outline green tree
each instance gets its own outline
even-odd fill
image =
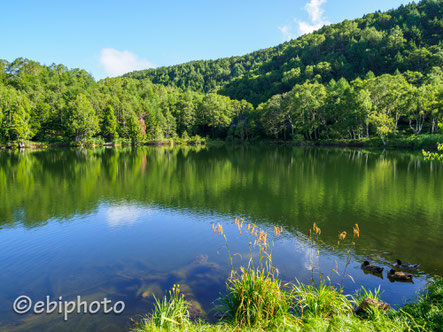
[[[395,75],[385,74],[363,82],[364,87],[371,93],[371,100],[374,110],[380,118],[384,118],[388,117],[392,119],[394,126],[393,131],[397,130],[398,123],[401,117],[407,114],[407,97],[413,87],[407,82],[403,75]],[[381,116],[381,114],[385,114],[386,116]]]
[[[413,131],[415,135],[419,135],[422,130],[426,119],[431,105],[430,95],[429,91],[425,86],[417,88],[415,87],[411,87],[407,100],[408,113],[409,121],[409,126]]]
[[[373,112],[369,117],[369,121],[375,126],[377,134],[382,140],[385,145],[386,143],[385,139],[395,130],[395,124],[393,118],[389,117],[386,113],[381,113]]]
[[[136,115],[135,112],[131,117],[129,123],[129,135],[131,139],[132,143],[132,145],[135,145],[141,141],[142,135],[141,136],[142,128],[139,119]]]
[[[0,132],[3,141],[18,140],[20,145],[23,146],[25,141],[30,139],[34,136],[34,132],[32,128],[31,114],[32,110],[31,104],[28,98],[23,93],[19,92],[12,88],[4,88],[0,86]]]
[[[175,110],[174,115],[176,119],[177,127],[177,132],[180,136],[185,130],[189,133],[193,133],[196,120],[197,101],[192,94],[188,91],[183,94],[179,95],[178,101]]]
[[[308,82],[304,84],[295,86],[294,88],[288,96],[289,100],[289,114],[291,114],[291,125],[304,135],[308,139],[319,139],[320,131],[326,123],[326,119],[323,113],[325,102],[327,94],[325,86],[319,83],[310,83]]]
[[[87,97],[83,94],[79,94],[74,101],[69,104],[69,112],[67,125],[67,129],[76,142],[80,142],[80,144],[84,144],[85,140],[91,137],[99,131],[99,121],[97,116]]]
[[[212,136],[215,137],[216,132],[225,132],[230,125],[232,121],[233,108],[231,100],[227,97],[211,93],[205,96],[202,101],[198,110],[199,114],[199,120],[201,125],[209,127],[211,130]]]
[[[108,105],[105,109],[103,113],[102,127],[101,131],[104,138],[108,140],[112,140],[118,138],[117,126],[117,122],[115,116],[114,111],[112,106]]]
[[[30,107],[29,104],[21,102],[16,109],[13,115],[13,119],[11,129],[12,132],[15,136],[18,141],[19,141],[20,147],[24,147],[24,142],[29,139],[32,138],[33,134],[30,121],[31,119],[29,112]]]
[[[257,111],[261,115],[260,120],[266,133],[272,136],[276,139],[278,139],[279,135],[283,130],[285,121],[285,117],[283,112],[281,110],[283,97],[280,95],[276,95],[271,97],[267,102],[263,103],[258,106]]]

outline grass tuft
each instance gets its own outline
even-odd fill
[[[288,287],[282,284],[274,272],[262,269],[257,270],[240,268],[240,272],[232,274],[227,283],[227,294],[220,299],[221,304],[217,306],[217,310],[221,315],[223,320],[240,327],[254,327],[269,328],[295,324],[295,317],[289,313],[292,305],[292,293]]]
[[[174,285],[172,290],[169,293],[169,298],[166,296],[161,300],[155,298],[155,307],[153,312],[150,317],[143,318],[132,331],[137,332],[156,330],[168,330],[181,329],[190,324],[190,317],[188,307],[188,303],[184,300],[184,295],[180,293],[180,285]]]
[[[319,285],[310,284],[306,285],[299,282],[294,288],[294,296],[297,313],[302,316],[313,316],[322,318],[326,317],[330,317],[338,315],[345,315],[353,312],[353,303],[348,298],[348,296],[344,295],[338,290],[322,281]]]

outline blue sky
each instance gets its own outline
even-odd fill
[[[393,0],[268,0],[180,1],[164,0],[150,1],[146,0],[106,1],[97,0],[57,1],[37,1],[26,0],[18,2],[12,1],[3,2],[1,7],[0,34],[0,59],[11,61],[18,57],[24,57],[46,64],[61,63],[71,68],[84,68],[97,79],[118,75],[132,70],[171,65],[199,59],[213,59],[245,54],[256,50],[273,46],[327,24],[360,17],[367,13],[395,8],[411,1]]]

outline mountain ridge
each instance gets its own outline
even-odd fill
[[[139,79],[149,78],[153,83],[176,87],[184,91],[216,92],[234,99],[245,99],[256,106],[274,95],[290,91],[295,85],[314,79],[321,83],[326,83],[332,79],[337,80],[343,77],[349,80],[364,76],[367,72],[372,71],[378,76],[387,73],[393,74],[397,69],[403,72],[417,69],[426,73],[434,66],[443,66],[441,39],[443,24],[439,17],[443,17],[442,0],[423,0],[417,4],[413,3],[384,12],[377,11],[359,18],[325,26],[314,32],[275,46],[255,51],[244,55],[212,60],[196,60],[181,64],[127,73],[122,76]],[[428,64],[420,68],[423,63]]]

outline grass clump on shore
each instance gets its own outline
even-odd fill
[[[240,232],[248,235],[250,257],[247,267],[241,266],[235,270],[226,236],[221,225],[213,226],[214,233],[219,234],[224,238],[231,265],[231,274],[226,283],[226,292],[218,300],[214,309],[219,319],[217,323],[211,324],[202,320],[191,320],[187,303],[176,285],[162,301],[156,300],[156,305],[152,314],[142,319],[131,331],[135,332],[158,331],[367,331],[440,331],[443,325],[443,279],[437,276],[428,284],[424,293],[413,303],[407,305],[398,311],[390,309],[389,305],[380,301],[380,289],[367,290],[363,287],[353,296],[343,294],[341,286],[333,286],[328,278],[321,279],[319,283],[303,284],[283,283],[278,276],[278,271],[272,264],[272,245],[268,244],[267,234],[254,224],[249,224],[243,230],[243,220],[236,219],[236,224]],[[359,229],[357,224],[353,231],[354,239],[359,237]],[[314,233],[319,237],[321,233],[320,228],[314,224]],[[254,264],[254,250],[258,250],[258,265]],[[282,233],[282,228],[275,227],[274,232],[278,235]],[[342,232],[339,243],[345,239],[347,232]],[[363,306],[364,301],[369,305]]]
[[[319,285],[311,284],[307,285],[300,283],[294,287],[294,296],[295,308],[301,317],[308,315],[320,318],[325,318],[352,313],[353,309],[353,305],[349,298],[333,287],[322,281]]]
[[[293,295],[289,287],[282,285],[281,281],[275,276],[273,272],[258,269],[254,270],[241,268],[241,272],[233,275],[227,280],[227,294],[219,300],[223,303],[215,309],[221,314],[224,321],[239,327],[270,328],[275,328],[283,326],[293,326],[297,320],[290,313]]]
[[[172,330],[176,328],[182,328],[191,325],[189,310],[188,309],[188,303],[184,300],[184,295],[180,293],[180,286],[175,284],[169,292],[169,297],[166,296],[161,300],[155,298],[155,307],[153,312],[150,317],[143,318],[132,331],[135,332],[162,330]]]
[[[272,264],[272,249],[269,245],[266,233],[254,224],[249,224],[243,229],[244,220],[236,218],[235,222],[240,233],[246,233],[248,237],[248,242],[250,255],[249,262],[247,267],[240,266],[236,271],[226,236],[221,225],[213,226],[214,233],[221,235],[225,241],[231,265],[231,274],[226,283],[226,294],[217,300],[219,304],[215,309],[221,317],[221,321],[240,328],[273,329],[281,327],[291,327],[298,322],[291,312],[293,301],[293,291],[289,284],[283,284],[278,275],[278,271]],[[254,257],[253,253],[256,248],[258,252],[258,262],[254,262]],[[280,232],[281,228],[277,228],[276,233]]]

